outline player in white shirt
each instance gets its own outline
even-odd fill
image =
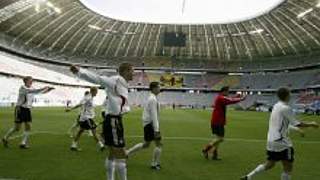
[[[283,166],[283,171],[281,175],[281,180],[290,180],[293,166],[294,156],[294,151],[292,143],[288,136],[289,126],[304,127],[313,127],[317,128],[320,126],[315,122],[303,122],[296,120],[292,110],[288,104],[290,100],[290,90],[287,88],[278,88],[277,95],[279,99],[278,103],[275,104],[272,111],[269,122],[269,128],[267,142],[267,161],[263,164],[258,165],[253,171],[239,179],[244,180],[251,180],[255,175],[259,173],[273,168],[277,161],[281,161]]]
[[[76,131],[79,126],[80,113],[77,118],[69,129],[69,133],[71,138],[74,138],[76,133]],[[90,92],[89,91],[85,91],[84,95],[84,99],[87,95],[89,95]],[[67,110],[69,107],[68,105]]]
[[[3,138],[2,140],[4,147],[8,147],[9,140],[10,136],[17,132],[21,129],[21,124],[24,123],[24,128],[25,126],[24,132],[23,139],[20,145],[20,148],[25,149],[29,148],[28,142],[28,138],[31,130],[31,125],[32,119],[31,110],[34,97],[35,94],[47,93],[55,88],[47,86],[46,87],[35,89],[32,86],[33,80],[31,76],[27,76],[23,78],[24,85],[20,87],[19,92],[17,103],[15,109],[15,123],[14,127],[9,130]]]
[[[71,148],[72,151],[77,151],[81,150],[78,147],[78,142],[82,133],[86,130],[90,130],[92,133],[93,137],[98,144],[101,150],[105,149],[104,148],[104,145],[98,137],[96,133],[96,127],[97,127],[93,119],[94,119],[95,115],[93,102],[93,98],[97,95],[98,90],[95,86],[90,88],[90,93],[83,98],[79,104],[71,108],[66,109],[66,112],[69,112],[74,109],[81,107],[81,110],[79,118],[79,124],[80,128],[72,143]]]
[[[152,161],[151,166],[151,168],[156,170],[160,170],[161,166],[160,165],[160,157],[162,149],[161,148],[162,144],[161,142],[161,138],[159,126],[159,119],[160,105],[158,101],[157,96],[160,92],[160,86],[158,82],[151,82],[149,86],[151,92],[145,105],[142,118],[144,130],[144,141],[143,143],[139,143],[134,146],[127,151],[128,156],[132,155],[132,154],[141,149],[149,147],[150,143],[154,140],[156,147],[154,148]]]
[[[121,180],[127,180],[126,154],[125,149],[124,128],[123,130],[122,118],[124,114],[130,111],[128,100],[128,81],[133,80],[133,66],[128,63],[123,63],[119,66],[118,71],[119,75],[109,77],[105,76],[100,76],[95,73],[88,71],[77,66],[71,66],[70,70],[80,78],[92,83],[100,85],[105,88],[107,96],[108,96],[106,114],[105,118],[103,122],[103,133],[104,141],[105,145],[109,147],[109,154],[106,159],[105,164],[107,171],[107,178],[110,180],[114,180],[115,176],[115,170],[117,170],[120,176]]]

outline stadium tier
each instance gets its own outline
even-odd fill
[[[238,23],[222,24],[190,24],[178,25],[141,23],[122,21],[102,16],[90,10],[77,0],[57,0],[47,5],[45,1],[31,0],[1,0],[0,5],[0,15],[1,47],[49,60],[55,60],[87,64],[114,66],[124,61],[131,61],[135,66],[160,67],[227,69],[255,69],[289,67],[319,63],[320,38],[319,37],[320,27],[318,13],[318,0],[288,0],[265,15]],[[165,33],[185,34],[185,46],[167,46],[163,43]]]

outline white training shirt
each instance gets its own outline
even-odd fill
[[[106,97],[103,102],[102,105],[102,110],[101,108],[102,112],[106,112],[107,110],[107,108],[108,98]]]
[[[143,115],[142,118],[143,122],[143,126],[145,126],[148,124],[152,123],[153,127],[155,132],[159,132],[159,119],[160,105],[155,94],[151,93],[144,107]]]
[[[270,118],[269,123],[269,127],[267,145],[267,150],[270,151],[279,152],[284,150],[290,147],[292,147],[292,142],[288,135],[289,127],[289,125],[296,126],[300,124],[300,122],[296,120],[292,110],[289,106],[289,105],[281,101],[280,101],[274,105]]]
[[[34,97],[35,94],[39,94],[43,92],[45,88],[35,89],[31,87],[29,88],[24,85],[22,85],[19,90],[18,98],[16,106],[20,106],[26,108],[32,108],[32,105]]]
[[[100,76],[94,73],[84,69],[80,69],[77,75],[81,78],[89,82],[103,86],[106,90],[106,93],[108,97],[106,110],[106,114],[117,115],[121,115],[130,111],[130,108],[128,102],[128,84],[124,78],[122,76],[118,75],[109,77],[105,76]]]
[[[89,119],[93,119],[95,116],[95,114],[93,102],[93,98],[91,94],[86,95],[82,100],[81,100],[79,104],[81,105],[80,117],[79,121],[85,121]]]

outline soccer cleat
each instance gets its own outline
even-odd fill
[[[246,175],[242,177],[241,176],[240,180],[249,180],[248,176]]]
[[[3,137],[2,142],[4,147],[7,148],[8,148],[8,140],[4,138]]]
[[[216,157],[212,157],[212,160],[219,161],[223,159]]]
[[[158,165],[153,165],[152,164],[151,169],[156,170],[160,170],[161,168],[160,164],[156,164]]]
[[[20,149],[29,149],[30,147],[28,145],[24,144],[21,144],[19,145]]]
[[[207,158],[208,160],[209,156],[207,151],[203,149],[202,152],[203,155],[206,160]]]
[[[80,148],[76,147],[70,147],[70,150],[73,151],[80,152],[82,150]]]

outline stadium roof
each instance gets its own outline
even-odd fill
[[[257,0],[102,0],[79,0],[90,9],[102,15],[116,19],[121,20],[135,22],[161,23],[164,24],[213,24],[230,23],[242,21],[254,18],[264,14],[268,12],[284,2],[284,0],[269,0],[265,1]]]
[[[252,61],[277,57],[306,56],[320,53],[320,0],[288,0],[282,3],[271,11],[256,18],[235,23],[219,24],[165,24],[141,23],[119,20],[99,14],[86,7],[83,3],[78,0],[0,0],[0,45],[26,54],[44,57],[53,57],[67,61],[75,57],[82,57],[91,63],[108,65],[116,63],[107,59],[132,58],[141,59],[149,57],[172,57],[180,59],[188,59],[197,66],[198,60],[203,59],[207,62]],[[185,35],[185,47],[172,47],[164,46],[163,39],[166,32],[180,33]]]

